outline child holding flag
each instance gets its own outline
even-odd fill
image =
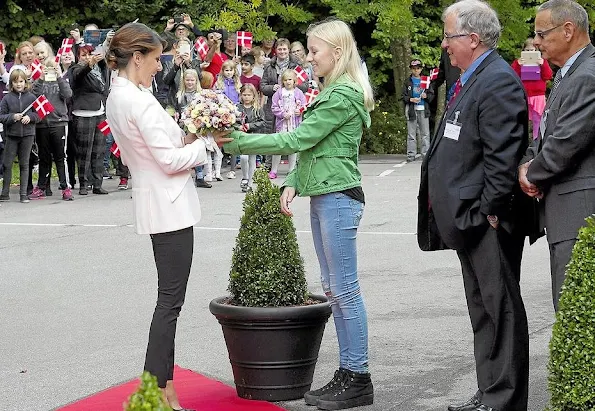
[[[430,85],[430,78],[426,76],[421,76],[423,65],[420,60],[415,59],[410,62],[411,76],[405,80],[402,94],[402,98],[405,105],[405,115],[407,118],[407,127],[408,131],[407,144],[407,161],[410,162],[415,160],[417,156],[417,130],[419,130],[421,141],[421,155],[425,156],[430,144],[429,125],[430,108],[428,103],[434,98],[434,93]]]
[[[34,94],[29,91],[30,87],[27,74],[23,70],[15,69],[10,74],[8,87],[10,91],[0,102],[0,121],[4,126],[6,138],[3,162],[4,168],[4,178],[0,201],[10,201],[9,192],[12,176],[12,165],[18,154],[20,173],[20,203],[26,203],[30,201],[27,195],[27,183],[29,176],[29,159],[35,136],[35,125],[40,119],[33,108],[33,104],[36,100]]]

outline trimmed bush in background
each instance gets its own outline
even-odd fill
[[[271,183],[265,169],[257,169],[254,175],[256,189],[247,193],[243,203],[244,212],[233,252],[229,286],[232,297],[232,303],[243,306],[258,307],[277,307],[303,304],[307,297],[307,286],[302,258],[300,254],[294,225],[291,218],[280,213],[280,188]]]
[[[364,130],[360,147],[360,154],[406,154],[407,125],[405,117],[401,112],[402,102],[398,101],[394,98],[385,98],[387,99],[377,100],[375,109],[371,113],[371,127]]]
[[[595,410],[595,218],[592,216],[587,219],[587,225],[579,231],[578,240],[574,247],[571,260],[568,266],[551,339],[550,343],[549,380],[549,388],[551,395],[551,411],[584,411]]]
[[[137,391],[130,396],[129,401],[125,406],[124,411],[174,411],[169,406],[164,403],[162,392],[157,383],[157,378],[147,371],[144,371],[141,377],[141,383]]]

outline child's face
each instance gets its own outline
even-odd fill
[[[533,45],[529,45],[527,46],[522,50],[525,51],[536,51],[536,49]]]
[[[223,70],[223,74],[225,78],[233,78],[233,77],[235,73],[235,69],[233,68],[224,68]]]
[[[251,74],[253,69],[252,64],[246,61],[242,61],[241,65],[242,71],[243,74],[246,75]]]
[[[260,66],[264,65],[265,58],[265,54],[262,50],[255,58],[256,61],[254,62]]]
[[[186,76],[184,80],[186,90],[191,91],[195,91],[197,86],[197,79],[193,76]]]
[[[295,86],[295,79],[290,77],[289,78],[285,78],[283,81],[283,86],[287,89],[293,89]]]
[[[244,90],[241,94],[241,99],[243,104],[248,105],[253,103],[255,99],[255,97],[253,93],[249,90]]]
[[[422,69],[423,68],[419,66],[415,66],[411,68],[411,72],[413,76],[418,77],[420,76]]]
[[[38,48],[36,51],[37,55],[38,56],[36,56],[39,61],[44,61],[48,56],[46,51],[45,48]]]
[[[14,90],[18,92],[20,92],[24,91],[26,84],[26,79],[22,78],[23,77],[18,77],[13,83]]]

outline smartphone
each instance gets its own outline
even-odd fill
[[[174,21],[174,23],[182,23],[184,21],[184,17],[181,15],[177,15],[173,17]]]
[[[541,54],[540,51],[536,50],[537,51],[522,51],[521,53],[521,57],[523,60],[525,65],[539,65],[539,59],[541,58]]]
[[[45,74],[44,77],[45,81],[49,82],[53,82],[57,81],[57,73],[54,67],[48,67],[44,70]]]
[[[179,54],[181,55],[187,53],[185,54],[190,54],[190,44],[184,41],[185,42],[180,42],[178,50]]]

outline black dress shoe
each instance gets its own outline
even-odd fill
[[[86,187],[82,186],[79,191],[79,195],[88,195],[88,191]]]
[[[473,409],[473,411],[499,411],[494,408],[488,406],[484,404],[480,404],[479,406]]]
[[[94,193],[92,194],[97,194],[102,195],[109,194],[109,192],[104,189],[100,187],[101,188],[93,188],[92,192]]]
[[[474,394],[470,399],[465,402],[461,404],[452,405],[448,406],[448,411],[476,411],[478,406],[482,405],[478,397],[478,393]]]

